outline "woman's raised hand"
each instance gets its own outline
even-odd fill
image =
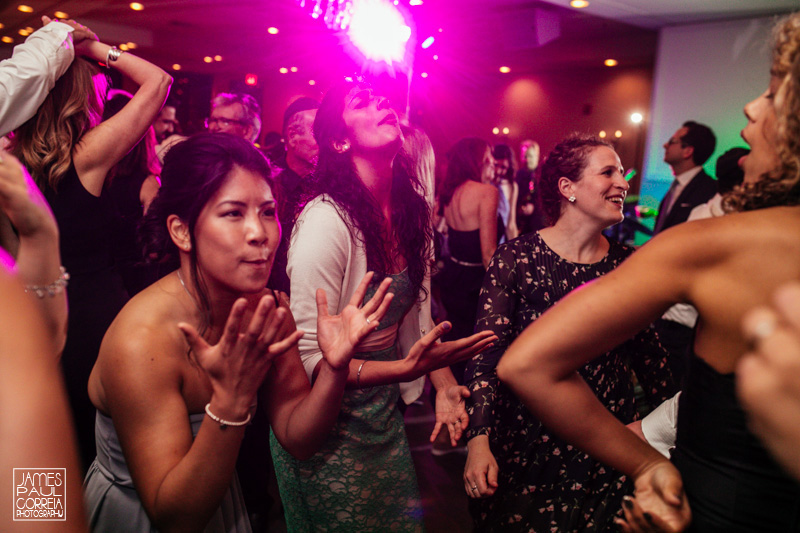
[[[248,302],[243,298],[238,299],[232,307],[221,338],[215,346],[209,345],[189,323],[177,324],[184,334],[198,364],[207,374],[211,382],[213,391],[212,398],[216,398],[237,411],[239,417],[247,413],[256,396],[257,391],[271,366],[274,359],[296,345],[304,332],[297,330],[281,334],[281,329],[288,317],[287,308],[277,307],[273,296],[265,295],[259,302],[248,324],[244,320]]]
[[[477,333],[469,337],[453,341],[439,343],[435,342],[452,327],[450,323],[446,321],[438,325],[430,332],[414,344],[406,358],[406,362],[411,365],[411,379],[415,379],[432,371],[449,366],[455,363],[469,359],[480,353],[497,341],[498,337],[488,330]]]
[[[326,362],[336,370],[347,367],[358,345],[379,326],[380,321],[386,313],[393,297],[388,291],[392,278],[385,278],[371,299],[362,306],[361,305],[373,276],[373,272],[368,272],[362,280],[349,302],[339,315],[329,315],[326,292],[322,289],[316,291],[317,313],[317,340]]]
[[[662,460],[648,467],[635,478],[635,497],[626,496],[623,502],[624,519],[614,519],[622,532],[651,532],[656,533],[685,531],[691,520],[691,513],[679,473],[675,467],[667,460]]]
[[[35,238],[41,236],[51,237],[57,235],[57,225],[50,209],[40,190],[18,159],[7,152],[0,150],[0,207],[6,214],[15,227],[21,238]]]

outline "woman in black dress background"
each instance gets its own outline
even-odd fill
[[[465,489],[472,498],[470,508],[478,531],[604,531],[611,527],[624,495],[632,490],[623,476],[562,441],[527,411],[519,399],[497,379],[496,366],[502,355],[523,329],[570,291],[613,270],[631,254],[633,249],[603,237],[602,230],[622,220],[622,206],[629,187],[623,176],[619,158],[607,142],[588,136],[573,136],[561,142],[546,159],[541,172],[540,188],[544,212],[551,226],[500,246],[490,263],[480,296],[477,329],[492,329],[500,340],[469,363],[465,381],[472,394],[468,401],[470,424],[467,435],[469,453],[464,475]],[[654,333],[647,330],[579,370],[603,405],[625,424],[637,419],[632,371],[637,375],[654,406],[677,392]]]

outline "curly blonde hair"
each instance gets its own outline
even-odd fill
[[[771,72],[775,77],[784,78],[774,100],[777,119],[776,147],[780,162],[777,168],[763,175],[757,182],[743,184],[724,196],[723,205],[726,211],[745,211],[775,206],[800,204],[800,13],[796,13],[781,20],[773,29],[773,62]]]
[[[97,66],[83,59],[76,59],[54,86],[34,116],[15,131],[10,150],[27,167],[37,184],[42,188],[45,184],[55,189],[70,167],[72,160],[72,150],[86,132],[101,122],[105,97],[108,85],[105,75],[101,74]]]

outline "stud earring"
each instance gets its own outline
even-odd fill
[[[349,143],[344,143],[342,147],[342,151],[345,152],[347,152],[350,148],[350,147]]]
[[[568,199],[569,202],[571,203],[575,203],[576,199],[577,198],[573,195],[571,195]]]

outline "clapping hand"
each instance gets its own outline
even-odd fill
[[[209,345],[190,324],[184,323],[177,324],[185,336],[197,363],[207,374],[211,382],[214,396],[222,396],[226,399],[247,410],[254,401],[257,391],[275,359],[297,344],[304,333],[298,329],[280,338],[280,331],[288,317],[288,310],[282,307],[277,307],[273,296],[267,295],[261,298],[249,323],[245,324],[244,316],[247,309],[247,301],[243,298],[238,299],[232,307],[221,338],[215,346]]]
[[[329,315],[326,292],[322,288],[316,291],[317,313],[317,340],[326,361],[331,367],[338,370],[347,367],[358,345],[372,332],[378,328],[380,321],[386,313],[393,297],[388,291],[392,278],[385,278],[370,300],[362,306],[361,305],[374,273],[368,272],[360,283],[348,304],[339,315]]]
[[[490,331],[483,331],[459,340],[437,343],[436,341],[452,327],[450,323],[446,321],[438,325],[430,332],[414,344],[409,352],[407,359],[413,367],[412,380],[438,369],[446,367],[458,362],[470,359],[492,345],[499,338]]]

